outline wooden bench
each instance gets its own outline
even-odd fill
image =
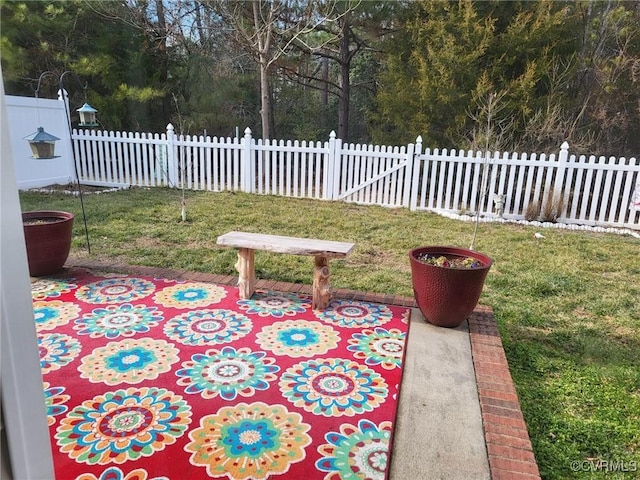
[[[327,258],[346,257],[354,247],[354,243],[349,243],[303,238],[232,231],[217,237],[217,244],[222,246],[239,248],[238,255],[238,260],[235,266],[239,274],[238,288],[240,299],[249,299],[254,292],[255,286],[254,250],[259,250],[300,255],[315,256],[315,263],[313,282],[313,299],[312,308],[317,309],[323,309],[327,307],[331,299],[330,284],[330,273]]]

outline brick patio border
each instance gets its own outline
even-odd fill
[[[540,475],[519,401],[513,382],[495,319],[490,307],[478,306],[468,321],[471,346],[489,463],[492,480],[540,480]]]
[[[491,480],[537,480],[541,478],[519,402],[492,309],[485,306],[478,306],[468,320],[470,341],[490,470]],[[196,272],[188,272],[155,267],[135,266],[113,262],[94,261],[89,259],[70,257],[67,261],[66,267],[85,268],[91,270],[116,272],[173,279],[207,282],[236,286],[238,278],[233,276]],[[337,289],[333,291],[334,297],[350,300],[366,301],[413,308],[417,306],[413,297],[366,292],[344,289]],[[265,280],[256,280],[256,289],[268,289],[282,292],[312,294],[312,286]]]

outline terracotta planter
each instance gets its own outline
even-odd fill
[[[434,246],[414,248],[409,254],[411,266],[413,290],[419,308],[426,320],[435,325],[445,327],[457,327],[468,318],[477,304],[481,294],[486,276],[492,264],[492,260],[487,256],[475,251],[456,247]],[[418,260],[419,256],[426,253],[451,257],[471,257],[481,262],[482,266],[470,269],[442,267],[426,264]]]
[[[68,212],[58,211],[30,211],[22,214],[24,232],[30,276],[41,276],[53,274],[61,270],[70,253],[74,215]]]

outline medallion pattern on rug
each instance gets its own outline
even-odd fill
[[[218,478],[232,480],[292,480],[387,479],[409,316],[408,309],[360,301],[333,300],[324,311],[313,310],[310,295],[257,290],[251,299],[239,300],[237,288],[201,282],[172,280],[130,275],[94,273],[77,268],[58,278],[43,277],[32,284],[33,306],[43,380],[43,393],[57,479],[72,480],[173,480]]]

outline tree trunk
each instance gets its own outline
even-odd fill
[[[342,33],[340,41],[340,61],[339,84],[340,92],[338,96],[339,100],[338,117],[338,137],[344,142],[348,142],[349,118],[350,79],[349,70],[350,72],[349,30],[349,15],[347,14],[341,20],[342,24],[341,27]]]
[[[260,109],[262,128],[262,138],[265,140],[269,138],[270,134],[271,104],[269,92],[269,88],[268,67],[263,59],[262,54],[260,57],[260,78],[261,100],[261,111]]]
[[[201,47],[205,46],[205,43],[207,36],[204,28],[203,27],[201,8],[202,7],[199,2],[195,2],[194,7],[195,22],[198,33],[199,41]]]
[[[169,63],[167,47],[167,40],[168,34],[166,26],[166,19],[163,0],[156,0],[155,4],[156,10],[157,22],[156,31],[159,57],[160,61],[159,69],[160,75],[160,82],[166,86],[168,78],[168,63]],[[163,116],[169,119],[171,111],[171,104],[169,95],[165,95],[162,100]]]
[[[264,141],[270,137],[271,105],[269,87],[269,65],[270,59],[269,55],[271,39],[271,21],[267,22],[268,28],[263,28],[260,19],[260,0],[253,0],[254,29],[257,34],[258,51],[260,70],[261,108],[262,137]],[[274,8],[272,3],[271,8]]]
[[[329,59],[326,57],[321,57],[321,75],[323,80],[321,94],[321,127],[326,128],[328,122],[327,115],[327,111],[329,103],[328,99],[329,71]]]

